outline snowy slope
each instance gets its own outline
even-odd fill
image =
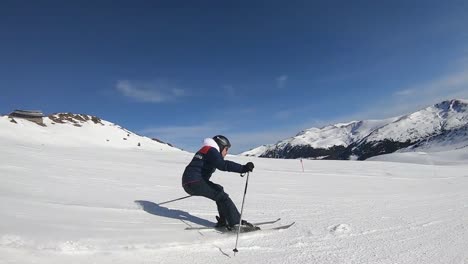
[[[29,143],[37,145],[45,144],[50,145],[77,147],[81,146],[94,147],[129,148],[134,148],[158,150],[181,151],[166,144],[163,144],[146,137],[140,136],[113,123],[90,116],[86,115],[70,114],[57,114],[43,118],[44,127],[33,122],[20,118],[11,118],[7,116],[0,116],[0,137],[7,138],[20,144]]]
[[[381,161],[403,163],[408,163],[430,165],[461,165],[468,164],[468,147],[448,151],[426,152],[421,151],[405,152],[400,152],[389,154],[382,155],[370,158],[368,161]]]
[[[308,263],[408,263],[468,263],[468,162],[456,162],[437,166],[436,156],[431,156],[432,164],[408,164],[392,162],[318,161],[304,160],[304,173],[299,161],[230,156],[231,160],[242,163],[253,161],[256,167],[250,178],[244,211],[246,219],[252,221],[282,218],[281,223],[297,222],[289,230],[244,234],[240,236],[237,256],[232,255],[236,236],[207,231],[201,232],[184,230],[186,226],[212,225],[216,214],[216,206],[211,200],[195,197],[160,206],[158,203],[186,195],[180,185],[182,171],[193,155],[180,151],[153,149],[101,147],[101,141],[94,142],[95,146],[72,144],[57,131],[54,135],[62,144],[35,144],[53,133],[40,127],[29,128],[44,133],[34,140],[11,132],[12,127],[2,122],[0,140],[0,263],[26,263],[49,264],[76,263],[178,263],[182,264],[257,263],[281,263],[285,264]],[[240,207],[245,181],[239,175],[217,171],[211,180],[223,185],[235,203]]]
[[[250,150],[242,153],[239,155],[250,156],[258,157],[260,156],[264,153],[270,149],[272,149],[276,146],[272,144],[268,144],[270,145],[264,145]]]
[[[403,149],[398,152],[417,151],[428,151],[432,152],[445,151],[464,148],[468,147],[468,124],[459,128],[443,132],[434,136],[429,137],[425,140],[421,141],[407,149]]]

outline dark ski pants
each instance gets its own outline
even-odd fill
[[[227,193],[225,193],[223,187],[210,181],[200,180],[202,181],[187,184],[182,186],[188,194],[196,196],[202,196],[210,199],[216,202],[218,211],[221,218],[225,218],[228,225],[232,226],[239,223],[240,219],[240,214],[238,210],[233,202]]]

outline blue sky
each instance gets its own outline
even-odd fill
[[[195,151],[203,138],[219,134],[225,134],[233,143],[232,154],[292,136],[304,129],[339,122],[390,117],[414,111],[445,99],[468,98],[468,1],[156,1],[0,1],[0,114],[6,114],[15,109],[40,109],[46,113],[69,112],[95,115],[141,134],[162,139],[190,151]]]

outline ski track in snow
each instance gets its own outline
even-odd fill
[[[234,257],[235,235],[219,233],[215,231],[186,231],[184,227],[208,224],[215,222],[216,208],[212,201],[197,197],[159,206],[158,203],[186,195],[180,186],[180,176],[192,154],[97,148],[92,149],[49,146],[18,146],[10,142],[0,140],[2,147],[0,151],[0,200],[0,263],[213,263],[468,263],[468,213],[468,190],[467,165],[443,166],[385,162],[304,161],[305,173],[298,160],[277,160],[242,157],[228,157],[240,163],[252,160],[257,167],[251,175],[244,213],[248,221],[259,221],[283,218],[277,225],[295,222],[288,230],[265,231],[240,234],[238,252]],[[237,175],[217,171],[212,180],[221,184],[240,208],[245,180]]]

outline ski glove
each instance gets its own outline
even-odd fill
[[[254,168],[254,164],[251,162],[250,162],[246,163],[246,164],[242,166],[242,170],[241,174],[242,173],[252,172]]]

